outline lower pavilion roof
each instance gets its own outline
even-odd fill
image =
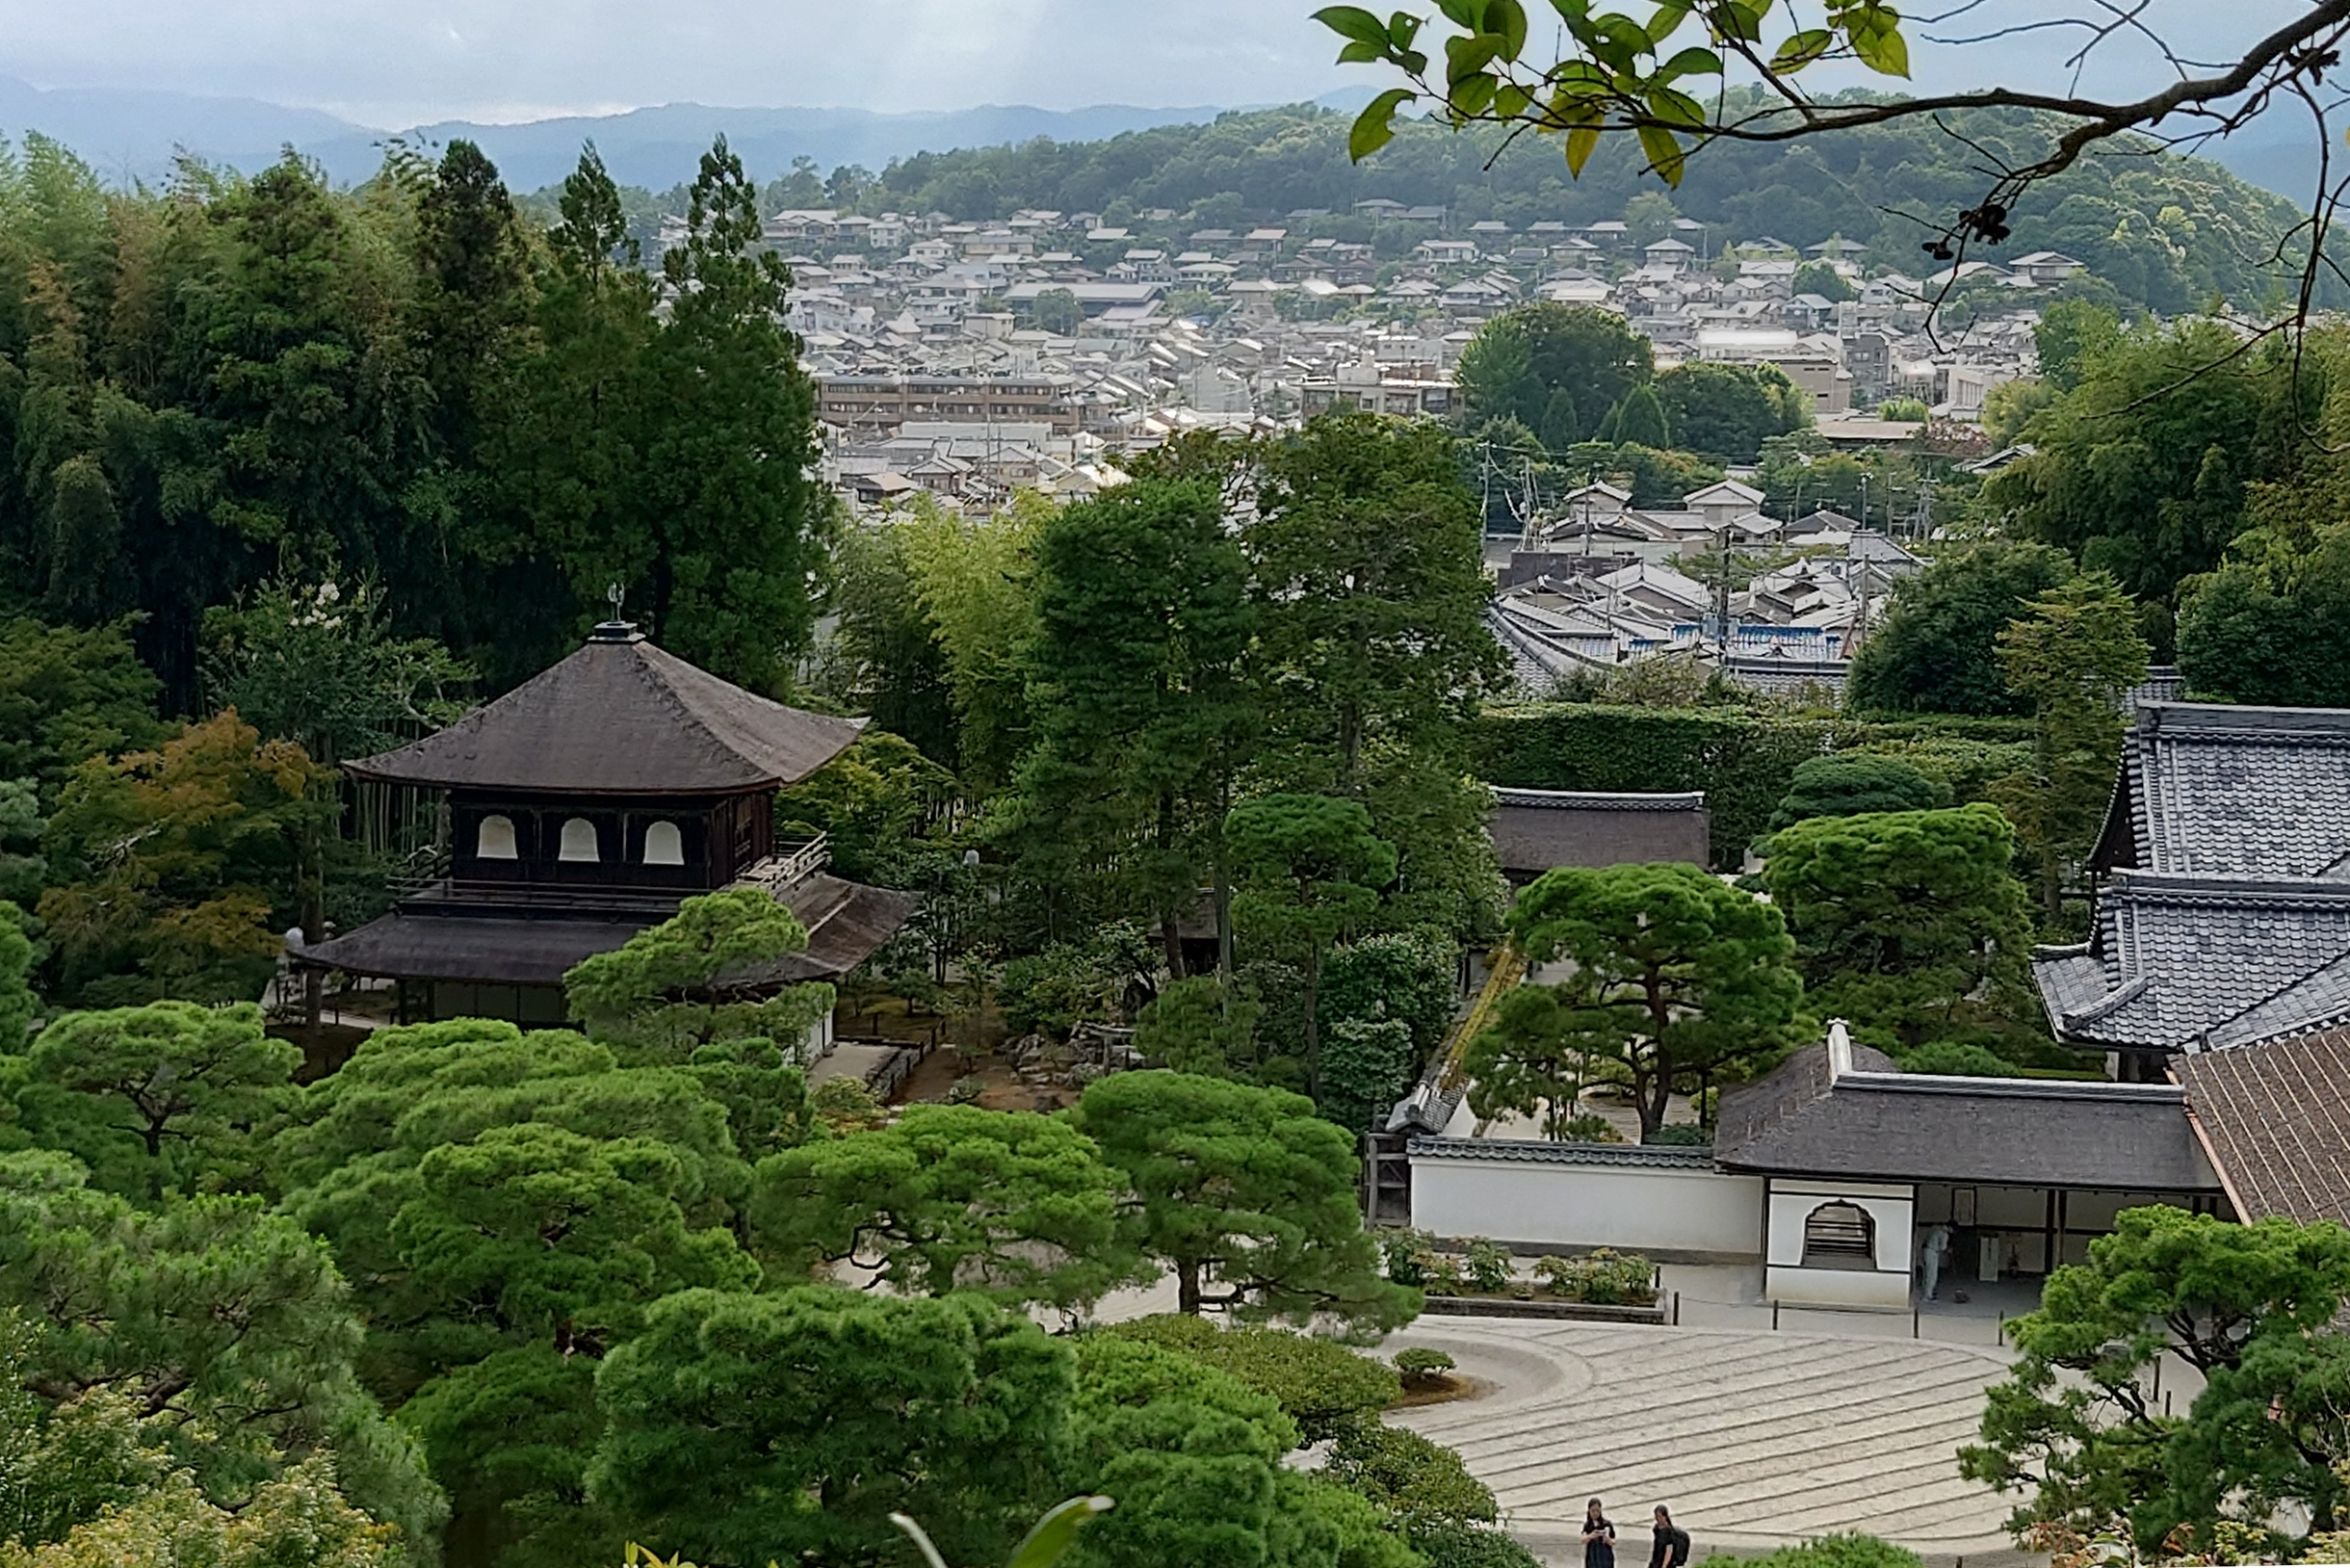
[[[2350,883],[2328,879],[2263,879],[2119,871],[2099,893],[2096,932],[2089,943],[2034,952],[2034,977],[2058,1036],[2083,1045],[2184,1052],[2221,1049],[2307,1032],[2350,1018]]]
[[[428,896],[346,934],[295,950],[295,958],[356,974],[392,979],[557,987],[567,971],[588,956],[616,949],[639,931],[675,912],[678,899],[637,901],[625,907],[595,909],[522,908],[431,900]],[[725,983],[746,989],[837,978],[854,968],[896,933],[921,902],[916,894],[877,889],[817,872],[774,892],[810,932],[805,951],[724,979]]]
[[[2328,1219],[2350,1225],[2350,1032],[2330,1031],[2180,1058],[2175,1067],[2204,1146],[2225,1184],[2232,1204],[2244,1222],[2275,1215],[2299,1222]]]

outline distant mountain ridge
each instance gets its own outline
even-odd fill
[[[1061,111],[1011,104],[940,113],[669,104],[605,116],[563,117],[510,125],[449,120],[398,133],[357,124],[328,113],[247,98],[144,90],[41,89],[0,74],[0,134],[19,142],[27,130],[38,131],[72,147],[105,178],[123,183],[163,178],[178,147],[213,162],[251,171],[274,161],[289,144],[318,160],[337,181],[362,180],[380,165],[382,144],[395,133],[439,144],[462,136],[482,145],[516,191],[533,191],[559,181],[575,166],[582,144],[592,139],[617,180],[660,191],[692,178],[700,153],[723,131],[755,178],[773,178],[804,155],[827,172],[840,164],[859,164],[877,171],[893,158],[1048,138],[1061,142],[1093,141],[1158,126],[1207,122],[1227,110],[1209,106],[1160,108],[1110,105]],[[2206,144],[2200,152],[2253,184],[2305,202],[2314,182],[2317,149],[2312,133],[2282,124],[2272,132],[2255,124],[2235,139]],[[1315,100],[1320,106],[1353,109],[1369,90],[1345,90]]]
[[[139,90],[42,89],[0,75],[0,133],[19,142],[27,131],[39,131],[71,147],[110,181],[157,180],[167,174],[176,148],[248,171],[274,162],[287,144],[317,159],[337,181],[363,179],[380,164],[382,144],[394,133],[438,144],[461,136],[483,146],[513,189],[529,192],[559,181],[574,168],[583,143],[592,139],[616,180],[659,191],[692,177],[699,156],[721,131],[756,178],[786,172],[796,157],[809,156],[824,172],[841,164],[861,164],[877,171],[896,156],[1032,140],[1093,141],[1136,129],[1211,120],[1223,110],[1206,106],[1162,108],[1106,105],[1065,111],[991,105],[961,111],[886,113],[867,110],[662,105],[608,116],[568,117],[507,125],[451,120],[396,133],[354,123],[326,113],[249,99]]]

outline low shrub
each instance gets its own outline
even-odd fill
[[[1411,1392],[1426,1392],[1446,1387],[1449,1381],[1443,1374],[1456,1367],[1455,1359],[1442,1351],[1424,1347],[1412,1347],[1399,1352],[1392,1359],[1403,1388]]]
[[[1477,1237],[1468,1241],[1464,1264],[1465,1276],[1472,1288],[1483,1294],[1499,1294],[1508,1291],[1514,1280],[1514,1260],[1506,1249],[1487,1238]]]
[[[1103,1327],[1099,1332],[1160,1346],[1223,1371],[1250,1388],[1276,1400],[1296,1424],[1305,1444],[1316,1443],[1362,1424],[1401,1396],[1401,1382],[1397,1370],[1331,1342],[1276,1328],[1250,1326],[1224,1328],[1198,1317],[1163,1315]]]
[[[1533,1271],[1554,1296],[1582,1304],[1645,1306],[1655,1304],[1655,1265],[1639,1254],[1619,1254],[1605,1247],[1585,1255],[1571,1257],[1549,1256],[1537,1261]]]
[[[1711,1131],[1695,1123],[1668,1123],[1651,1130],[1643,1138],[1644,1143],[1654,1146],[1710,1146],[1712,1141]]]

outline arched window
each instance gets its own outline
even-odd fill
[[[1865,1209],[1847,1202],[1831,1202],[1815,1209],[1805,1220],[1802,1264],[1807,1267],[1874,1267],[1875,1256],[1874,1219]]]
[[[517,858],[517,845],[514,827],[510,819],[503,815],[490,815],[483,818],[477,830],[476,857],[483,859],[513,860]]]
[[[558,860],[564,862],[597,862],[600,856],[596,827],[588,820],[575,817],[566,821],[561,828]]]
[[[685,863],[681,830],[676,823],[657,820],[647,825],[644,836],[642,859],[645,865],[681,866]]]

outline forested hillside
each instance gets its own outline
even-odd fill
[[[1663,191],[1628,144],[1606,142],[1576,181],[1554,145],[1526,143],[1495,159],[1493,138],[1412,122],[1384,149],[1358,167],[1346,157],[1346,115],[1302,106],[1222,116],[1211,124],[1158,127],[1093,143],[1047,143],[919,155],[889,166],[861,204],[981,218],[1031,208],[1104,212],[1110,222],[1162,206],[1213,225],[1317,208],[1343,215],[1370,197],[1449,206],[1455,225],[1496,217],[1518,228],[1541,220],[1582,223],[1620,217],[1634,195]],[[1868,244],[1871,264],[1922,271],[1920,215],[1947,215],[1980,197],[1986,161],[2027,146],[2028,117],[1989,112],[1948,116],[1951,136],[1916,122],[1873,127],[1783,147],[1718,144],[1694,160],[1671,199],[1681,214],[1714,228],[1717,243],[1769,235],[1804,247],[1836,235]],[[2265,301],[2289,275],[2270,259],[2298,212],[2288,199],[2249,186],[2213,163],[2151,152],[2088,158],[2063,176],[2035,188],[2017,211],[2005,255],[2052,248],[2076,257],[2128,300],[2165,314],[2201,308],[2216,293],[2247,306]]]

